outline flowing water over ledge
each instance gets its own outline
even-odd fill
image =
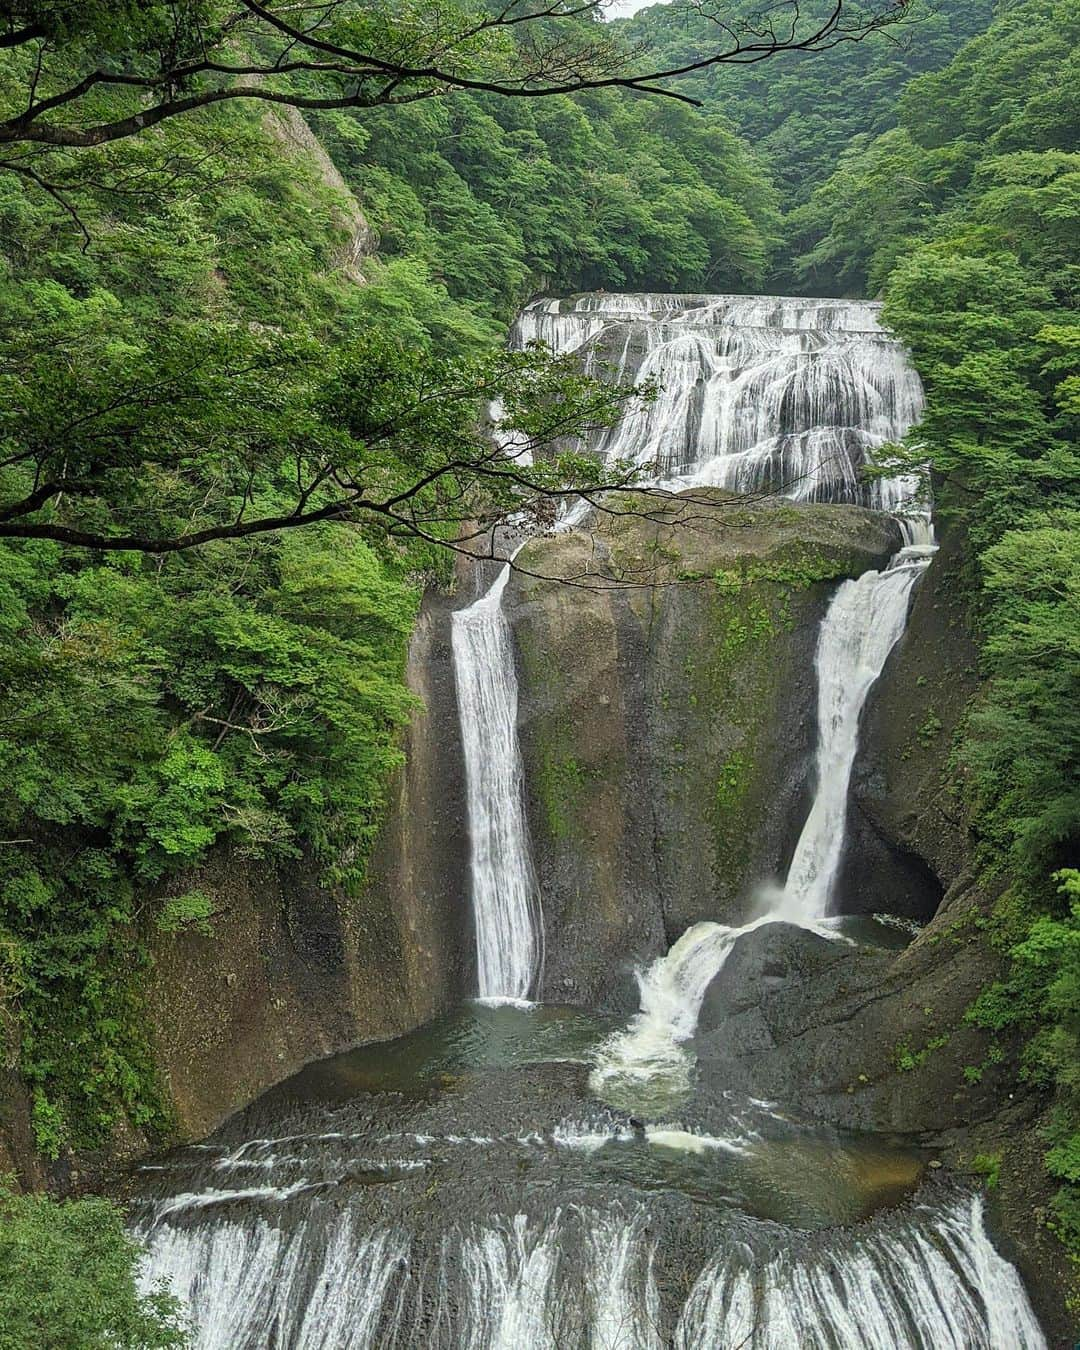
[[[316,1065],[277,1088],[202,1145],[161,1158],[136,1177],[134,1219],[149,1252],[145,1280],[167,1278],[195,1313],[199,1347],[424,1347],[526,1350],[822,1346],[986,1350],[1043,1345],[1019,1280],[985,1236],[980,1202],[957,1188],[925,1182],[920,1155],[895,1140],[847,1134],[795,1119],[774,1103],[734,1098],[702,1072],[673,1105],[672,1116],[643,1126],[593,1095],[587,1079],[613,1023],[580,1010],[475,1006],[391,1045],[368,1047]]]

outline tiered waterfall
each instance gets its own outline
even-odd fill
[[[1044,1350],[1045,1342],[1018,1275],[989,1239],[980,1200],[959,1184],[924,1180],[918,1152],[802,1120],[778,1104],[739,1096],[695,1067],[689,1048],[707,988],[740,936],[780,918],[828,934],[830,894],[843,846],[846,803],[864,700],[904,627],[911,592],[931,551],[929,523],[915,511],[904,522],[906,545],[889,568],[840,585],[822,623],[809,690],[817,686],[816,790],[788,876],[769,908],[740,929],[699,923],[640,975],[641,1012],[620,1032],[608,1015],[529,1002],[542,996],[543,917],[529,850],[512,636],[502,605],[508,568],[454,618],[453,647],[466,770],[479,1001],[393,1045],[365,1047],[306,1069],[199,1144],[148,1165],[135,1185],[135,1231],[146,1245],[145,1284],[166,1280],[190,1311],[199,1350],[664,1350]],[[911,483],[860,475],[869,452],[902,436],[920,414],[921,385],[871,304],[725,296],[594,295],[529,305],[513,332],[519,346],[538,339],[592,367],[663,384],[656,401],[597,440],[593,453],[638,464],[651,482],[676,490],[701,485],[903,511]]]

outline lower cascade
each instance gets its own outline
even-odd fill
[[[904,435],[919,415],[922,391],[899,346],[880,328],[875,304],[728,296],[596,295],[534,303],[521,314],[512,342],[546,341],[554,350],[663,382],[657,403],[598,438],[594,453],[638,463],[653,483],[675,490],[704,485],[901,512],[904,544],[887,567],[842,582],[828,600],[806,686],[818,729],[811,802],[783,883],[764,876],[741,925],[697,922],[638,972],[639,1010],[632,1018],[542,1001],[545,930],[527,820],[513,637],[503,603],[512,567],[452,619],[452,646],[465,767],[478,999],[395,1043],[362,1047],[311,1065],[227,1122],[212,1137],[143,1166],[131,1185],[132,1227],[145,1248],[144,1287],[167,1284],[186,1306],[201,1350],[328,1350],[377,1347],[496,1350],[1037,1350],[1046,1343],[1018,1273],[993,1246],[980,1196],[930,1171],[916,1143],[827,1125],[787,1104],[737,1091],[696,1039],[703,1002],[741,940],[778,921],[832,953],[853,940],[831,908],[845,845],[847,804],[865,700],[904,631],[913,591],[934,554],[929,520],[907,503],[911,484],[860,474],[874,448]]]
[[[822,624],[816,655],[818,738],[815,797],[798,842],[781,897],[775,911],[777,917],[805,925],[820,923],[828,915],[830,896],[842,855],[849,783],[857,751],[859,718],[868,694],[905,627],[912,588],[928,563],[924,547],[903,548],[885,572],[870,571],[839,586]]]

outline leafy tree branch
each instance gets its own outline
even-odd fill
[[[604,0],[513,0],[489,6],[418,0],[406,6],[343,0],[308,7],[285,0],[156,0],[142,4],[113,0],[78,7],[61,1],[43,6],[4,5],[0,45],[13,55],[3,83],[0,145],[99,146],[131,136],[171,119],[220,103],[249,100],[313,111],[398,105],[467,92],[526,98],[620,88],[693,104],[696,100],[668,82],[724,64],[753,64],[783,53],[823,51],[905,23],[907,0],[840,0],[808,14],[799,0],[771,4],[756,18],[739,17],[724,4],[689,0],[685,7],[713,28],[716,42],[690,62],[650,64],[645,49],[625,42],[603,22]],[[117,115],[103,115],[101,93],[123,96]]]

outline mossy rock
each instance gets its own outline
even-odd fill
[[[523,551],[505,601],[517,644],[520,689],[519,722],[530,822],[549,938],[544,995],[552,999],[634,1001],[626,958],[648,959],[700,918],[741,922],[757,885],[784,873],[805,808],[816,731],[814,657],[818,629],[835,583],[883,563],[901,542],[893,522],[859,508],[756,502],[711,490],[663,500],[622,493],[614,515],[600,515],[590,528],[534,540]],[[649,517],[629,513],[634,503]]]

